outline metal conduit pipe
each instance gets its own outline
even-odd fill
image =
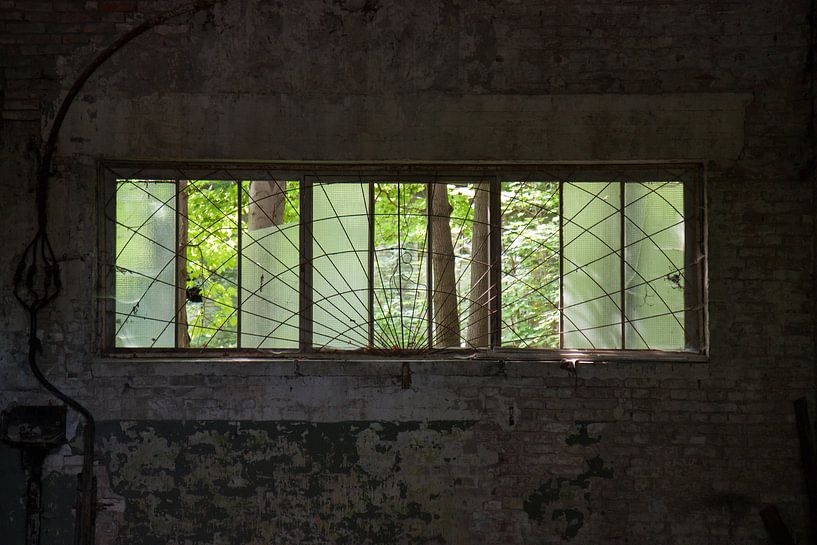
[[[85,68],[74,82],[63,99],[57,112],[40,155],[36,176],[36,190],[37,230],[34,237],[24,250],[14,275],[14,295],[29,315],[29,336],[28,359],[29,366],[37,381],[49,392],[81,415],[85,422],[83,430],[84,447],[78,504],[75,526],[75,542],[79,545],[93,545],[94,537],[96,484],[93,474],[95,429],[95,419],[87,408],[63,392],[47,379],[38,366],[37,357],[42,351],[42,345],[37,336],[38,313],[59,295],[61,288],[59,265],[47,234],[48,183],[52,175],[52,162],[58,136],[69,108],[84,85],[97,69],[125,45],[152,28],[169,20],[184,15],[192,15],[226,0],[195,0],[149,18],[121,36],[96,56]]]

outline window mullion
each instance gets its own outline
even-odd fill
[[[374,318],[374,278],[375,256],[375,244],[374,240],[375,228],[375,219],[374,180],[370,179],[368,182],[368,249],[367,263],[368,283],[367,301],[368,305],[368,342],[369,348],[374,348],[374,333],[375,329]]]
[[[625,192],[626,184],[624,181],[619,181],[620,187],[620,255],[619,261],[620,265],[620,296],[621,318],[620,333],[621,339],[621,349],[626,349],[626,305],[625,272],[626,261],[625,257],[626,239],[626,220],[625,216],[626,196]]]
[[[299,240],[300,252],[299,275],[299,347],[301,351],[311,350],[313,342],[312,335],[313,331],[312,316],[313,312],[312,289],[312,278],[313,268],[312,259],[313,249],[312,230],[313,208],[313,183],[305,176],[300,179],[300,211]]]
[[[427,325],[428,349],[434,348],[433,333],[433,268],[432,262],[433,258],[432,218],[431,214],[432,192],[436,189],[433,187],[434,181],[428,181],[426,184],[426,216],[427,252],[427,275],[426,279],[427,289]]]
[[[111,294],[111,296],[101,298],[103,325],[100,346],[103,350],[107,351],[116,347],[116,341],[115,337],[117,316],[116,311],[116,231],[118,218],[117,213],[117,201],[119,194],[119,183],[110,171],[103,173],[103,168],[101,162],[98,167],[100,179],[104,185],[99,192],[101,199],[98,209],[103,210],[100,233],[100,246],[105,249],[101,256],[104,269],[101,270],[99,275],[102,289],[102,293]],[[111,218],[107,222],[105,218]]]
[[[698,255],[703,245],[701,238],[701,224],[699,211],[702,203],[702,191],[703,185],[697,177],[692,184],[688,179],[683,181],[684,199],[683,217],[684,221],[684,272],[683,276],[684,288],[684,326],[685,348],[700,351],[705,345],[702,333],[704,324],[704,305],[699,305],[704,299],[704,295],[701,289],[702,265]]]
[[[558,230],[559,240],[559,327],[559,349],[564,348],[564,333],[565,329],[564,302],[564,185],[565,181],[558,181],[559,200],[558,204],[559,226]]]
[[[500,259],[501,255],[501,183],[498,177],[494,177],[488,181],[490,185],[489,204],[489,262],[490,266],[489,281],[489,305],[490,327],[489,336],[491,348],[495,349],[501,347],[501,320],[502,316],[501,295],[501,275],[502,267]]]
[[[187,180],[176,179],[176,229],[175,238],[176,254],[175,258],[176,272],[176,283],[174,324],[174,347],[179,348],[189,347],[187,325],[186,297],[187,275],[187,252],[189,219],[188,215]]]
[[[237,252],[236,281],[237,287],[236,310],[236,344],[237,348],[241,348],[242,328],[242,301],[243,297],[242,282],[242,275],[243,245],[242,241],[243,229],[243,209],[242,180],[235,180],[236,184],[237,212]]]

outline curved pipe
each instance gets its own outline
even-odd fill
[[[45,389],[81,415],[85,421],[83,432],[84,445],[80,500],[75,531],[75,541],[81,545],[94,545],[95,502],[95,482],[93,474],[95,431],[95,419],[87,408],[63,392],[47,379],[37,364],[37,354],[43,350],[37,335],[38,312],[60,294],[61,287],[58,263],[47,235],[47,209],[48,183],[51,176],[51,164],[60,130],[70,107],[83,86],[96,70],[125,45],[148,30],[173,18],[207,9],[226,0],[194,0],[194,1],[149,18],[118,38],[95,57],[78,76],[62,101],[50,129],[41,155],[36,177],[37,232],[24,251],[14,276],[14,295],[29,314],[29,340],[28,361],[30,369],[37,380]],[[38,275],[42,275],[42,293],[35,286]],[[38,262],[43,266],[43,272],[38,271]]]
[[[195,0],[191,3],[185,4],[178,7],[151,17],[124,34],[112,43],[96,56],[92,62],[88,64],[75,81],[64,98],[59,108],[52,124],[45,144],[42,151],[40,166],[37,173],[38,184],[37,198],[38,204],[41,198],[45,205],[47,198],[47,183],[51,173],[51,161],[55,150],[58,135],[68,111],[75,98],[86,82],[95,72],[104,63],[120,49],[135,38],[154,27],[176,17],[187,14],[192,14],[211,7],[226,0]],[[45,212],[38,210],[39,225],[43,228],[45,224]]]

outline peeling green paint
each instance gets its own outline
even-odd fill
[[[583,525],[584,521],[584,514],[579,510],[571,508],[553,510],[552,520],[556,520],[564,518],[566,524],[561,536],[563,540],[569,540],[577,536],[579,531]]]
[[[526,498],[523,503],[523,507],[531,520],[543,520],[547,506],[559,498],[559,491],[561,487],[561,482],[554,487],[553,484],[553,479],[549,479]]]
[[[427,422],[351,422],[329,423],[284,422],[171,422],[101,423],[99,430],[103,456],[114,492],[127,499],[117,543],[140,545],[186,543],[193,545],[216,542],[281,543],[427,543],[470,542],[467,515],[485,499],[473,498],[472,510],[463,509],[464,494],[459,492],[453,469],[463,455],[463,445],[475,443],[473,422],[447,421]],[[486,454],[482,459],[486,468],[493,459]]]
[[[599,455],[585,460],[586,470],[573,477],[560,477],[548,479],[524,499],[523,508],[531,521],[541,524],[549,521],[562,521],[563,527],[559,530],[563,540],[569,540],[576,536],[584,524],[585,520],[585,510],[588,515],[592,513],[591,495],[590,491],[591,479],[613,479],[613,469],[605,466],[604,461]],[[583,504],[584,511],[577,507],[564,507],[565,503],[578,502]]]
[[[589,485],[589,478],[594,477],[605,479],[609,479],[613,478],[613,469],[604,466],[604,460],[599,456],[598,456],[585,460],[589,470],[579,475],[578,479],[584,481],[583,489]]]
[[[597,443],[601,441],[601,436],[600,432],[604,425],[604,422],[588,421],[576,421],[575,424],[577,432],[574,434],[568,436],[565,441],[567,445],[571,446],[573,445],[588,446]]]

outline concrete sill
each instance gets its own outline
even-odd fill
[[[93,360],[93,373],[98,376],[162,375],[169,376],[201,375],[281,377],[374,376],[400,376],[406,364],[413,374],[452,376],[495,377],[562,376],[575,372],[580,376],[621,375],[640,376],[658,374],[672,374],[680,369],[707,369],[708,356],[683,353],[660,353],[641,351],[615,351],[587,353],[567,352],[496,351],[479,355],[443,354],[428,355],[424,357],[403,357],[363,356],[356,354],[310,357],[282,357],[239,354],[226,355],[222,353],[205,356],[199,354],[167,353],[159,354],[142,351],[137,354],[109,354]]]

